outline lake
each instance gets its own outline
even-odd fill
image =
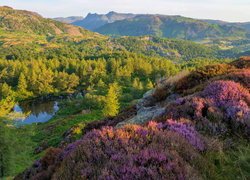
[[[43,123],[49,121],[55,114],[59,109],[58,102],[56,101],[31,101],[27,102],[22,102],[18,104],[17,103],[13,109],[14,123],[17,126],[21,126],[36,123]]]

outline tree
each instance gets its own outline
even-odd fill
[[[135,88],[137,90],[142,90],[143,88],[142,82],[138,79],[140,78],[135,78],[132,85],[134,89]]]
[[[29,92],[27,89],[28,86],[27,83],[26,79],[23,73],[21,73],[18,80],[17,90],[17,94],[20,99],[24,99],[28,97],[32,96],[32,92]]]
[[[0,111],[0,117],[5,115],[10,112],[13,107],[14,107],[15,103],[16,102],[14,102],[12,97],[6,97],[6,98],[1,100],[0,98],[0,108],[1,106]]]
[[[10,86],[6,83],[2,83],[4,84],[0,84],[0,99],[4,99],[8,97],[13,97],[14,96],[14,92],[11,87],[12,86]]]
[[[146,85],[146,89],[149,90],[149,89],[153,89],[154,86],[151,80],[149,79],[147,79]]]
[[[103,110],[103,114],[106,116],[108,116],[112,117],[118,114],[119,110],[119,102],[118,97],[117,86],[114,82],[114,84],[111,84],[109,87],[108,93],[106,97]]]
[[[73,91],[73,89],[79,85],[79,77],[73,73],[74,74],[69,74],[65,72],[59,72],[56,77],[55,80],[55,85],[57,89],[61,92],[69,92],[69,93]]]

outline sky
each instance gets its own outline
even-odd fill
[[[56,17],[79,16],[86,16],[89,12],[94,13],[98,13],[105,14],[110,11],[113,11],[127,13],[154,14],[177,15],[201,19],[210,19],[223,20],[233,22],[245,22],[250,21],[250,0],[0,0],[0,6],[5,5],[10,6],[17,9],[23,9],[37,12],[45,17]]]

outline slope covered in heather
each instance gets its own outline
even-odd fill
[[[250,165],[248,161],[249,157],[250,109],[250,57],[244,57],[229,64],[216,64],[194,70],[190,72],[183,72],[178,75],[158,82],[156,88],[146,93],[142,99],[138,101],[134,108],[123,112],[116,117],[89,124],[82,129],[83,135],[81,139],[71,144],[48,150],[45,156],[39,160],[28,170],[16,177],[16,179],[86,179],[90,178],[101,179],[139,179],[146,178],[187,179],[248,179]]]

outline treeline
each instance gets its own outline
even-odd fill
[[[32,97],[55,93],[70,93],[78,89],[93,89],[102,83],[107,84],[117,82],[121,85],[128,87],[137,84],[140,86],[145,83],[152,84],[157,78],[170,76],[178,72],[178,66],[167,60],[159,58],[145,58],[133,56],[135,57],[129,57],[125,59],[112,59],[107,60],[103,59],[90,60],[68,59],[54,59],[46,60],[48,59],[32,60],[0,60],[0,93],[1,99],[14,96],[18,99],[24,99]]]

